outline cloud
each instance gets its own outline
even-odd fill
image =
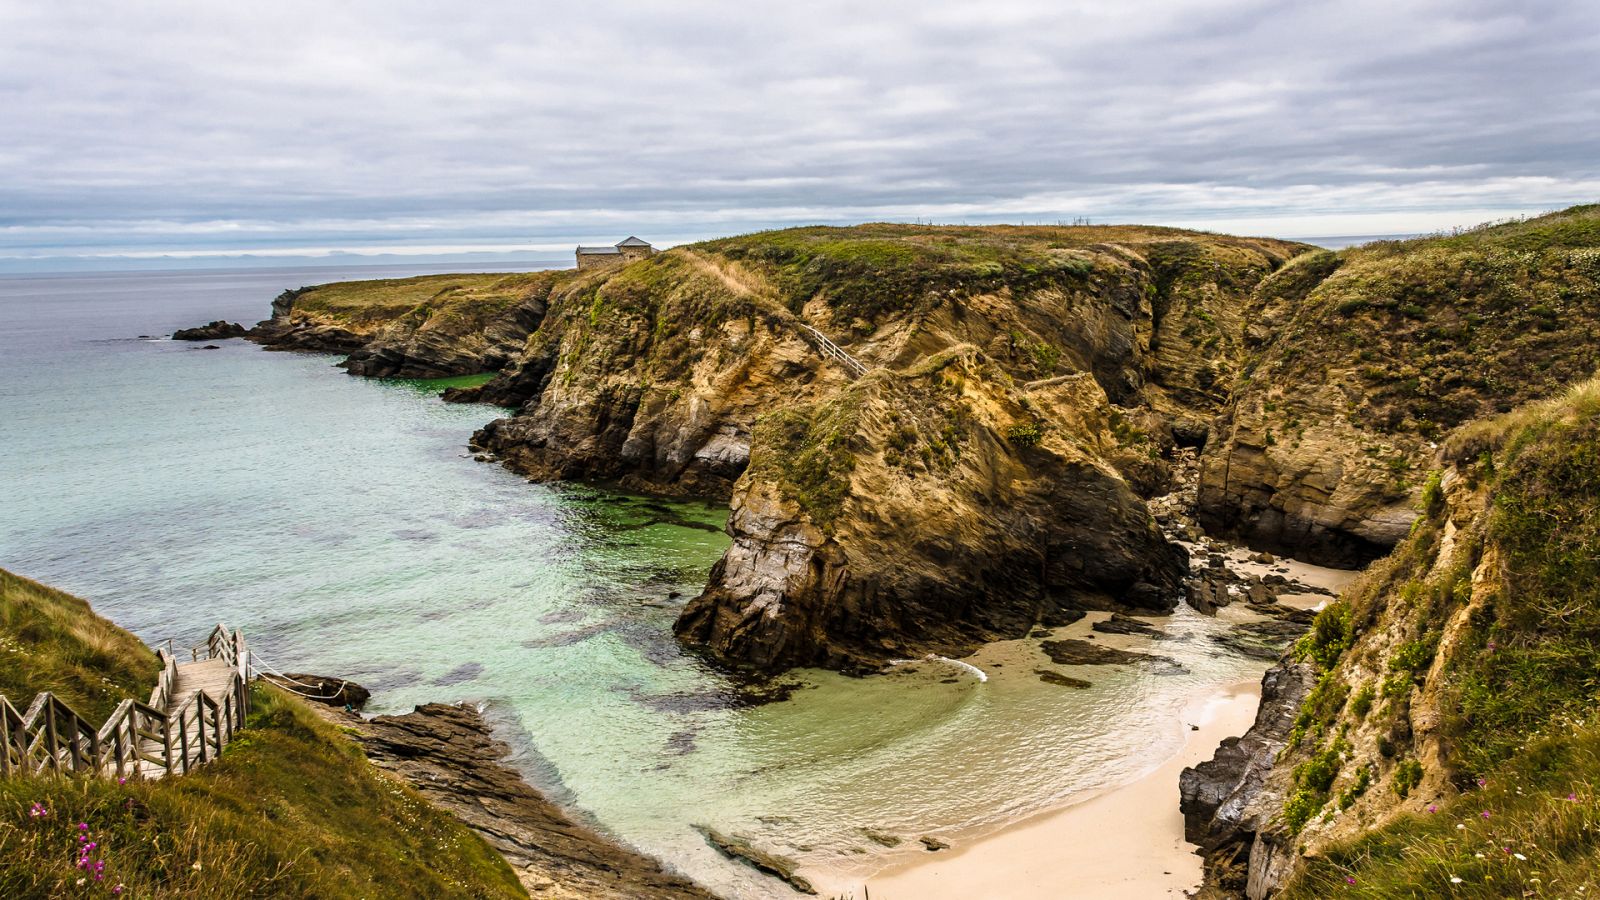
[[[0,0],[0,257],[241,249],[553,245],[647,228],[663,241],[798,222],[903,218],[1032,221],[1084,216],[1103,221],[1251,224],[1277,234],[1330,234],[1332,227],[1470,224],[1472,216],[1530,212],[1600,197],[1599,6],[1588,0],[1309,3],[1273,0],[1126,0],[1122,2],[844,3],[425,4],[420,2],[47,4]]]

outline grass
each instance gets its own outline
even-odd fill
[[[1410,433],[1433,439],[1464,423],[1551,394],[1594,373],[1592,348],[1600,335],[1600,205],[1590,205],[1534,219],[1485,227],[1461,234],[1373,244],[1304,259],[1269,278],[1255,295],[1258,306],[1283,317],[1284,324],[1252,373],[1263,384],[1344,384],[1355,423],[1377,433]]]
[[[1148,246],[1160,295],[1203,264],[1206,272],[1224,271],[1214,248],[1253,252],[1252,262],[1263,267],[1281,262],[1308,248],[1287,242],[1206,235],[1175,229],[1132,226],[1061,227],[1023,226],[930,226],[871,224],[846,228],[826,227],[795,228],[711,241],[695,246],[702,251],[717,254],[764,271],[789,307],[796,311],[814,298],[823,298],[839,319],[871,321],[917,308],[935,293],[969,294],[1054,288],[1072,291],[1082,289],[1101,270],[1094,254],[1107,243]]]
[[[850,475],[856,464],[855,448],[864,398],[864,384],[859,382],[842,395],[810,405],[786,408],[760,418],[752,433],[749,478],[768,478],[790,499],[797,503],[819,527],[827,528],[840,513],[850,490]]]
[[[419,324],[430,319],[487,319],[528,299],[548,294],[553,288],[575,277],[569,270],[507,274],[500,273],[431,275],[400,279],[385,279],[337,282],[297,290],[293,304],[295,314],[312,315],[361,332],[404,317],[415,317]]]
[[[85,601],[0,569],[0,692],[22,713],[38,692],[50,691],[95,724],[104,720],[121,700],[131,697],[142,701],[148,697],[160,669],[155,654],[135,637],[94,613]]]
[[[108,895],[120,883],[123,897],[388,897],[409,896],[486,898],[526,896],[509,866],[478,836],[369,764],[358,747],[288,694],[257,683],[248,725],[218,759],[182,777],[152,781],[33,775],[0,779],[0,897],[21,899]],[[0,687],[12,701],[49,689],[93,721],[103,719],[122,698],[146,698],[158,672],[155,655],[131,635],[99,616],[82,600],[0,569]],[[96,844],[87,865],[103,864],[103,882],[77,866],[80,832]]]
[[[1371,716],[1385,727],[1413,714],[1409,706],[1435,691],[1434,707],[1422,713],[1437,720],[1445,779],[1461,790],[1426,814],[1403,814],[1358,837],[1318,847],[1285,897],[1441,897],[1576,896],[1600,886],[1600,725],[1593,716],[1600,701],[1600,490],[1600,378],[1461,431],[1442,450],[1454,467],[1455,491],[1475,492],[1486,506],[1476,521],[1467,521],[1438,481],[1412,536],[1322,614],[1298,647],[1301,658],[1315,660],[1323,675],[1295,722],[1295,743],[1308,734],[1322,741],[1285,756],[1298,761],[1282,821],[1294,832],[1324,810],[1360,720]],[[1405,731],[1378,726],[1380,757],[1396,759],[1388,778],[1389,796],[1405,799],[1426,775]],[[1371,682],[1362,686],[1344,716],[1344,662],[1350,658],[1382,673],[1384,705],[1375,706]],[[1338,801],[1343,809],[1385,773],[1365,769]],[[1456,563],[1438,565],[1447,520],[1455,522]],[[1379,654],[1366,638],[1371,629],[1387,637],[1391,649]]]
[[[28,777],[0,780],[0,896],[19,899],[73,896],[111,896],[111,887],[124,885],[122,896],[142,898],[217,897],[438,897],[489,898],[526,896],[506,862],[471,832],[400,783],[377,772],[353,744],[295,700],[273,688],[257,684],[249,726],[217,760],[182,778],[122,784],[107,779]],[[89,864],[103,863],[103,881],[76,884],[86,873],[76,866],[80,822],[95,844]],[[49,813],[41,818],[29,814],[36,805]]]
[[[1434,807],[1434,813],[1408,814],[1363,837],[1326,847],[1304,861],[1302,870],[1281,896],[1288,900],[1339,897],[1364,898],[1431,898],[1580,897],[1600,892],[1600,729],[1580,726],[1538,739],[1485,777],[1485,783]]]

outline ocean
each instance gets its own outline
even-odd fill
[[[1159,763],[1188,730],[1178,711],[1199,692],[1259,675],[1266,665],[1222,652],[1206,637],[1227,626],[1183,608],[1164,625],[1172,639],[1151,650],[1181,663],[1181,675],[1117,666],[1067,670],[1094,683],[1085,691],[1043,683],[1032,670],[1046,663],[1034,640],[996,643],[968,660],[979,672],[939,660],[916,661],[864,680],[811,671],[795,673],[788,699],[753,706],[727,678],[673,642],[670,623],[726,546],[724,507],[700,502],[669,502],[580,485],[538,485],[470,457],[467,437],[503,410],[440,402],[441,383],[350,378],[327,356],[270,352],[236,339],[211,350],[163,338],[174,329],[220,318],[254,323],[283,288],[337,280],[424,274],[414,267],[331,268],[0,276],[0,566],[79,595],[149,643],[196,644],[218,622],[244,628],[253,647],[277,669],[351,677],[375,693],[368,712],[402,712],[429,700],[482,705],[528,779],[587,821],[731,897],[788,897],[792,891],[712,851],[695,826],[746,835],[762,848],[795,858],[820,886],[845,885],[898,857],[923,852],[915,838],[929,833],[960,840],[1068,799],[1130,780]],[[1110,646],[1145,647],[1149,638],[1100,636]],[[866,837],[867,830],[904,839],[893,849]]]

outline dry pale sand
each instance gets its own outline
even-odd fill
[[[932,854],[873,877],[854,895],[861,900],[1103,900],[1181,897],[1201,885],[1201,859],[1183,838],[1183,822],[1178,807],[1178,779],[1181,769],[1210,758],[1222,738],[1240,735],[1252,724],[1259,701],[1259,685],[1244,681],[1193,703],[1184,712],[1184,723],[1198,725],[1178,754],[1132,783],[1002,829],[962,847]]]

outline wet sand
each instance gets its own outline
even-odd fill
[[[1210,757],[1223,738],[1242,734],[1253,721],[1259,701],[1259,686],[1251,681],[1228,686],[1187,706],[1182,721],[1195,726],[1181,750],[1132,783],[1023,821],[956,848],[902,864],[868,879],[863,890],[855,892],[856,900],[1002,900],[1041,900],[1181,897],[1201,885],[1201,859],[1184,839],[1177,784],[1180,770]]]

